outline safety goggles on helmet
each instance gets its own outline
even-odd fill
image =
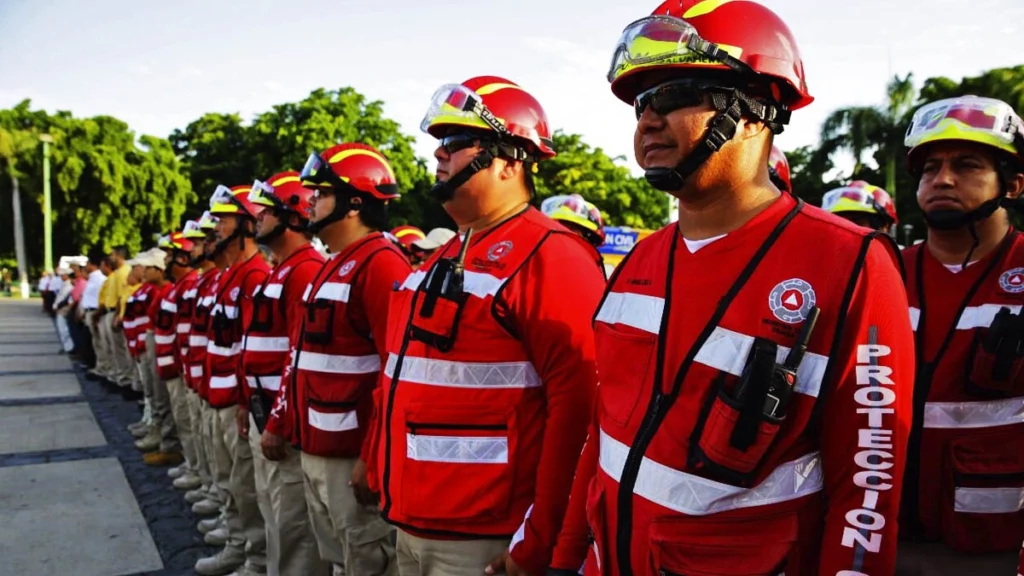
[[[460,84],[446,84],[438,89],[431,98],[431,103],[421,123],[421,130],[429,133],[429,128],[436,123],[459,124],[493,130],[503,137],[510,137],[511,133],[497,117],[484,105],[483,98],[474,91]]]
[[[757,75],[755,71],[746,64],[737,59],[740,51],[735,48],[717,45],[702,39],[693,26],[684,20],[670,16],[659,15],[646,17],[636,21],[625,28],[616,46],[607,78],[610,83],[623,74],[634,69],[654,65],[679,64],[691,64],[726,65],[744,74]]]
[[[554,219],[571,221],[591,231],[598,231],[601,227],[601,215],[597,208],[577,194],[565,195],[554,196],[543,201],[541,205],[541,211],[546,215]]]
[[[301,179],[303,184],[314,189],[314,197],[320,197],[320,188],[337,188],[349,190],[355,190],[354,188],[337,175],[326,160],[316,152],[312,152],[308,158],[300,174]]]
[[[173,247],[171,235],[167,234],[168,235],[163,235],[158,238],[157,245],[160,248],[169,248]]]
[[[198,221],[194,220],[185,221],[182,232],[183,237],[191,239],[200,239],[205,237],[205,232],[201,229]]]
[[[246,199],[251,203],[259,206],[268,207],[273,209],[282,210],[286,209],[285,205],[274,193],[274,188],[268,184],[259,180],[255,180]]]
[[[873,190],[867,188],[848,186],[829,191],[823,196],[822,209],[831,213],[852,212],[863,212],[875,214],[886,219],[893,218],[886,209],[877,202]]]
[[[209,211],[205,211],[198,222],[198,226],[200,230],[207,231],[211,231],[215,228],[219,221],[219,218],[215,216],[211,213]]]
[[[945,140],[957,140],[970,141],[995,147],[1014,155],[1024,156],[1024,124],[1014,110],[1006,103],[995,99],[973,96],[966,96],[941,100],[924,106],[916,111],[907,130],[904,142],[909,149],[931,142]]]
[[[234,200],[234,196],[229,188],[223,185],[218,185],[210,199],[210,210],[214,209],[217,205],[232,204],[237,205]]]

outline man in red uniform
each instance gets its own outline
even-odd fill
[[[389,163],[380,152],[364,144],[346,143],[311,155],[302,173],[303,184],[316,190],[310,213],[310,228],[330,250],[331,256],[301,294],[304,309],[293,346],[290,384],[278,397],[273,416],[285,430],[292,429],[299,448],[308,510],[321,559],[335,564],[347,574],[396,574],[391,529],[380,517],[375,498],[367,483],[367,463],[372,437],[375,390],[383,361],[391,291],[411,272],[407,258],[381,231],[386,229],[388,203],[399,196],[397,182]]]
[[[169,254],[158,248],[146,253],[139,262],[144,266],[145,283],[150,289],[147,306],[148,323],[145,332],[140,335],[140,345],[146,349],[140,368],[150,393],[152,409],[152,429],[156,443],[155,450],[146,454],[143,461],[148,465],[165,467],[183,463],[182,446],[173,420],[171,402],[166,379],[169,375],[167,368],[174,368],[177,364],[173,351],[175,340],[173,313],[177,310],[173,303],[167,300],[174,287],[173,282],[168,281],[166,267]],[[161,241],[162,247],[169,247],[169,243]]]
[[[208,403],[216,413],[212,443],[219,488],[227,495],[224,511],[228,536],[224,549],[216,555],[198,561],[194,569],[201,575],[219,575],[232,568],[238,568],[237,575],[264,574],[266,570],[266,535],[264,522],[256,499],[253,457],[249,443],[238,434],[237,417],[244,383],[238,368],[247,319],[252,319],[253,303],[251,296],[267,277],[269,268],[254,241],[257,207],[248,201],[250,186],[218,187],[210,201],[210,213],[218,218],[216,231],[217,239],[215,250],[223,255],[226,266],[212,288],[214,295],[210,316],[205,373]]]
[[[1021,505],[1024,488],[1024,424],[1019,416],[1024,410],[1024,359],[1020,352],[1024,334],[1021,308],[1024,303],[1024,237],[1010,226],[1005,208],[1014,205],[1023,188],[1024,125],[1010,106],[998,100],[967,96],[930,103],[916,112],[907,133],[908,168],[919,180],[917,199],[928,226],[927,241],[903,251],[911,319],[916,335],[917,367],[914,400],[914,426],[909,443],[906,481],[900,522],[902,541],[898,568],[901,574],[1011,574],[1024,533],[1024,512]]]
[[[238,412],[239,434],[249,440],[253,456],[257,499],[266,525],[268,575],[302,574],[311,576],[328,573],[330,567],[320,560],[305,503],[299,455],[283,439],[292,431],[283,430],[279,419],[274,419],[272,428],[268,421],[272,407],[280,391],[290,349],[291,335],[301,323],[303,309],[302,294],[317,272],[322,269],[324,260],[312,247],[307,226],[312,191],[302,186],[298,172],[283,172],[253,184],[248,199],[258,209],[255,241],[269,249],[277,263],[263,284],[257,287],[253,296],[252,318],[246,318],[247,328],[242,347],[241,367],[244,375],[243,400]],[[262,445],[270,446],[271,459],[264,455]]]
[[[640,242],[617,269],[594,320],[600,389],[597,432],[589,437],[588,451],[597,451],[598,468],[589,487],[587,512],[593,537],[585,573],[623,576],[660,574],[892,575],[896,546],[896,522],[906,441],[909,431],[913,370],[912,337],[893,243],[780,192],[769,178],[768,160],[773,138],[789,120],[790,111],[811,103],[795,38],[777,15],[759,4],[744,0],[699,2],[671,0],[626,28],[615,50],[609,75],[614,95],[633,105],[638,122],[634,142],[636,157],[650,184],[679,198],[680,220]]]
[[[462,237],[453,238],[400,286],[393,299],[383,383],[378,466],[384,517],[397,527],[400,574],[474,576],[482,572],[541,575],[546,571],[564,515],[576,465],[584,441],[596,387],[592,328],[588,326],[603,286],[600,258],[593,246],[530,206],[536,163],[554,157],[546,114],[535,98],[510,80],[486,75],[438,89],[421,127],[439,140],[437,181],[431,192],[458,225]]]
[[[822,200],[822,209],[869,229],[881,231],[891,236],[895,235],[898,220],[895,205],[889,193],[877,186],[859,180],[842,187],[831,190],[825,193]]]

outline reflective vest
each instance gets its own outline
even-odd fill
[[[438,299],[432,313],[426,292],[429,274],[440,267],[440,259],[456,257],[463,243],[457,238],[436,252],[428,262],[406,279],[393,296],[388,334],[388,358],[384,371],[381,412],[383,437],[377,443],[383,515],[390,523],[426,536],[473,538],[512,538],[523,524],[536,495],[542,441],[547,421],[545,385],[532,362],[529,348],[499,317],[495,307],[499,293],[503,301],[537,298],[540,291],[525,287],[529,282],[506,284],[528,262],[542,244],[558,234],[578,241],[559,225],[531,208],[491,229],[472,236],[466,256],[462,293],[458,300]],[[597,254],[593,252],[595,281],[600,273]]]
[[[188,359],[190,352],[189,338],[191,330],[191,323],[196,301],[197,289],[200,279],[199,273],[193,269],[184,277],[178,280],[176,284],[177,292],[177,312],[175,316],[175,333],[177,340],[175,350],[177,354],[177,361],[180,367],[180,375],[184,383],[191,388],[195,389],[188,371]]]
[[[243,320],[245,316],[241,308],[251,306],[251,299],[245,297],[253,292],[255,287],[265,280],[269,267],[258,251],[247,260],[225,269],[212,288],[214,303],[210,312],[206,364],[206,376],[208,401],[213,408],[219,409],[237,405],[241,396],[239,385],[240,355],[244,330]]]
[[[282,374],[290,349],[290,336],[300,319],[287,317],[287,309],[291,303],[284,299],[287,290],[292,290],[292,279],[298,275],[294,273],[302,268],[320,269],[323,265],[323,259],[310,244],[299,249],[275,267],[262,285],[257,286],[252,297],[252,315],[243,341],[242,366],[246,383],[242,390],[247,403],[251,394],[261,387],[268,402],[272,403],[281,387]]]
[[[122,319],[122,331],[127,343],[130,354],[135,359],[145,353],[146,343],[146,331],[150,329],[150,319],[147,313],[149,304],[149,299],[153,290],[152,284],[144,283],[127,297],[124,315]]]
[[[189,335],[189,350],[186,361],[190,382],[193,388],[202,399],[208,402],[208,386],[205,367],[208,342],[208,334],[210,322],[210,311],[212,310],[215,297],[214,289],[222,272],[217,269],[211,269],[201,275],[196,287],[195,305],[191,319],[191,327]]]
[[[362,302],[350,300],[352,288],[360,282],[362,275],[370,273],[376,257],[384,251],[401,254],[395,246],[380,233],[369,235],[331,257],[302,294],[305,310],[293,357],[290,408],[297,417],[298,444],[303,452],[323,457],[354,458],[360,454],[373,410],[373,392],[379,376],[381,360],[368,326],[357,326],[352,321],[353,311],[363,307]]]
[[[911,437],[900,529],[906,533],[932,540],[940,539],[952,548],[969,554],[1016,550],[1024,536],[1024,417],[1024,323],[1018,320],[1024,301],[1024,235],[1012,229],[1006,239],[991,253],[956,274],[945,267],[921,243],[904,251],[911,322],[915,329],[918,371],[915,392],[915,419]]]
[[[180,374],[180,364],[177,352],[177,338],[176,327],[177,323],[179,287],[176,283],[168,283],[154,291],[155,305],[152,309],[156,312],[150,321],[154,331],[155,351],[155,359],[158,377],[165,381],[177,378]]]
[[[870,427],[851,398],[862,392],[888,406],[891,390],[876,382],[854,382],[854,356],[867,349],[837,349],[843,335],[865,333],[865,347],[872,341],[865,317],[846,318],[854,288],[861,276],[871,242],[864,231],[784,196],[744,226],[692,254],[673,224],[637,244],[617,269],[594,320],[599,379],[599,469],[590,486],[587,513],[594,538],[586,573],[610,575],[702,574],[813,575],[838,572],[839,557],[848,553],[848,566],[855,569],[854,542],[835,524],[826,542],[822,492],[831,471],[837,488],[856,473],[858,429]],[[787,400],[771,386],[776,365],[784,363],[814,306],[820,311]],[[846,484],[842,496],[830,495],[829,505],[840,523],[844,513],[880,499]],[[836,385],[842,377],[842,421],[821,421],[818,410],[840,396]],[[891,442],[898,429],[896,417],[879,417],[878,438]],[[821,429],[841,429],[842,440],[823,448]],[[901,309],[898,275],[893,267],[886,273]],[[887,329],[879,330],[877,344],[896,346]],[[889,469],[901,454],[876,454]],[[891,556],[882,563],[894,562],[895,536],[887,536]],[[864,532],[864,542],[881,542],[883,536]],[[891,496],[889,524],[894,525],[896,496]],[[909,331],[904,324],[902,347],[909,351]],[[893,246],[884,264],[891,266],[896,252]],[[830,354],[843,354],[830,365]]]

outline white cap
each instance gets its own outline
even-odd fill
[[[456,236],[456,232],[443,228],[434,228],[427,234],[425,238],[417,240],[412,243],[413,246],[422,250],[435,250],[446,244]]]

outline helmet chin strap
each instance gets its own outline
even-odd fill
[[[362,203],[352,203],[352,196],[345,195],[339,191],[335,191],[335,206],[331,213],[324,218],[315,222],[310,219],[305,227],[306,230],[315,235],[331,224],[342,220],[351,210],[361,211]]]
[[[980,243],[976,228],[976,224],[992,216],[997,210],[1005,205],[1011,205],[1013,201],[1004,196],[1000,196],[986,201],[972,211],[967,212],[956,210],[932,210],[924,213],[924,219],[928,227],[937,230],[956,230],[966,227],[972,239],[972,243],[961,266],[961,271],[970,263],[970,259]]]
[[[719,150],[735,136],[740,121],[744,113],[748,114],[765,123],[776,134],[781,133],[789,118],[789,111],[784,108],[764,104],[751,98],[738,89],[733,89],[727,92],[715,91],[710,92],[712,104],[718,112],[710,121],[701,141],[693,151],[674,168],[650,168],[645,171],[645,177],[652,187],[665,192],[677,192],[683,188],[686,182],[707,160],[711,155]]]
[[[490,149],[484,149],[465,167],[446,181],[437,181],[430,190],[430,194],[439,202],[443,204],[453,199],[457,189],[466,183],[477,173],[490,167],[494,160],[495,156]]]

